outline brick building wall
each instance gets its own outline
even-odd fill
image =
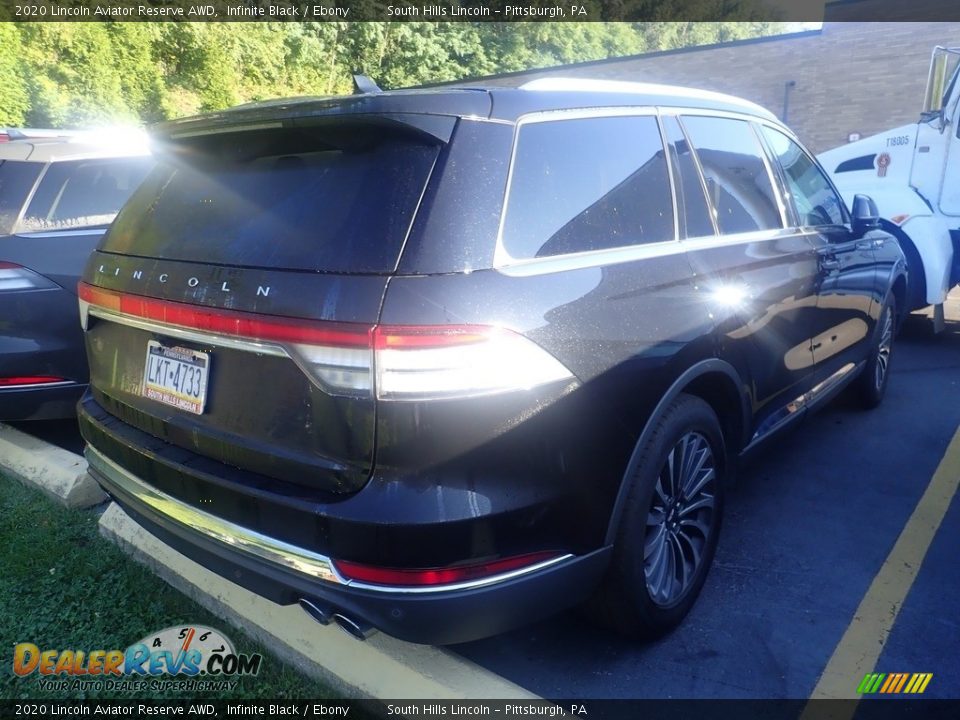
[[[815,153],[846,143],[850,133],[859,133],[864,137],[894,126],[916,122],[921,111],[931,51],[935,45],[960,46],[960,22],[894,23],[827,22],[820,30],[709,47],[656,53],[493,77],[474,84],[517,85],[539,77],[570,77],[612,79],[684,85],[728,93],[756,102],[783,118],[785,87],[790,82],[787,123]]]

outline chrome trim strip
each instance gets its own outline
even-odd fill
[[[725,235],[713,235],[642,245],[637,245],[515,261],[511,264],[495,268],[502,274],[512,277],[525,277],[549,273],[606,266],[619,263],[663,257],[671,255],[749,243],[776,241],[786,237],[803,237],[817,235],[816,231],[793,228],[783,228]]]
[[[326,556],[271,538],[188,505],[150,486],[102,454],[88,444],[84,453],[90,467],[139,503],[183,527],[230,548],[279,566],[329,582],[344,584],[343,580]]]
[[[63,380],[63,381],[14,385],[0,385],[0,394],[6,391],[10,391],[26,389],[43,388],[52,388],[68,386],[78,384],[73,381],[67,380]]]
[[[352,588],[383,592],[414,594],[432,593],[473,589],[484,587],[514,579],[544,569],[573,558],[573,554],[566,554],[532,565],[523,567],[519,569],[480,579],[438,586],[419,587],[374,585],[357,581],[347,580],[346,584]]]
[[[337,571],[329,557],[262,534],[193,507],[147,484],[88,444],[83,452],[90,467],[139,503],[185,528],[232,549],[299,573],[341,586],[383,593],[419,594],[443,592],[479,588],[514,579],[554,565],[572,558],[573,554],[567,554],[515,570],[480,579],[438,586],[416,587],[377,585],[359,582],[344,577]]]
[[[112,322],[125,325],[147,331],[195,342],[268,355],[287,357],[288,353],[282,346],[248,339],[221,336],[150,320],[135,317],[122,313],[118,313],[93,304],[88,304],[87,314]]]
[[[663,121],[663,117],[658,113],[656,118],[659,133],[664,153],[664,157],[667,167],[668,180],[670,185],[674,225],[674,240],[679,242],[680,238],[679,206],[678,195],[678,185],[673,164],[673,159],[670,150],[670,144],[667,137]]]
[[[857,364],[851,362],[844,365],[827,378],[770,416],[755,433],[746,447],[740,453],[745,454],[768,437],[772,435],[790,422],[802,416],[806,410],[812,408],[851,377],[851,372],[862,368],[866,363],[862,361]]]
[[[16,234],[33,238],[46,238],[53,237],[74,236],[103,235],[106,231],[106,227],[100,227],[91,229],[87,228],[81,229],[66,229],[59,231],[34,231],[24,230]],[[111,214],[116,216],[116,213]]]

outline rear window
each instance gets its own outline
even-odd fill
[[[0,234],[9,234],[12,230],[14,225],[27,198],[43,167],[42,163],[7,160],[9,161],[0,161]]]
[[[50,164],[17,228],[18,232],[49,231],[110,224],[122,206],[144,179],[152,165],[151,158],[133,157],[108,159],[55,162]]]
[[[363,126],[353,128],[218,135],[182,144],[161,155],[157,167],[118,218],[102,246],[105,251],[198,262],[253,267],[351,273],[380,273],[393,271],[438,152],[438,147],[408,135],[399,136],[382,128]]]
[[[544,121],[523,125],[519,133],[502,236],[503,246],[513,259],[527,259],[671,240],[675,237],[672,196],[664,150],[656,119],[651,116],[626,116]]]

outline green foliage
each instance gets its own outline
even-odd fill
[[[0,78],[4,78],[0,85],[0,126],[11,125],[15,126],[24,124],[30,104],[27,86],[24,80],[24,71],[20,57],[22,52],[19,32],[12,23],[0,23]]]
[[[106,22],[0,24],[0,124],[64,127],[134,120],[148,122],[224,108],[235,104],[283,96],[343,94],[352,90],[352,72],[368,74],[384,88],[405,87],[730,40],[789,30],[785,24],[755,21],[754,0],[669,0],[674,4],[701,8],[715,16],[721,6],[745,22],[703,23],[557,22],[481,23],[460,22],[148,23]],[[618,17],[629,17],[638,6],[650,18],[649,0],[622,0]]]

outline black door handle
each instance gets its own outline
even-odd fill
[[[821,269],[831,271],[839,269],[841,265],[840,261],[834,258],[826,259],[828,258],[821,258],[819,264]]]

